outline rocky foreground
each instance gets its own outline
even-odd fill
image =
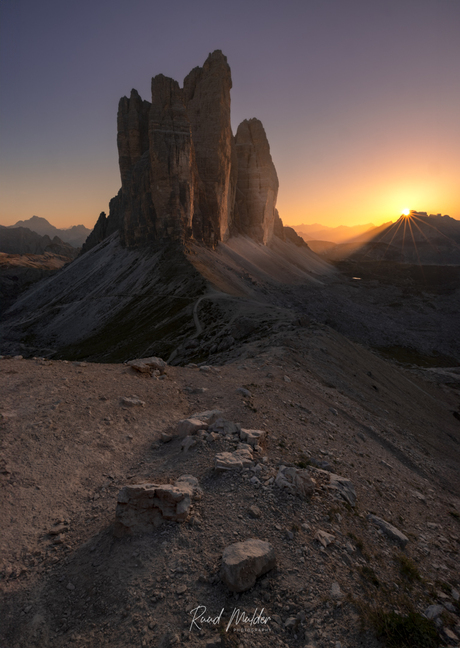
[[[0,359],[2,399],[1,510],[1,645],[10,647],[243,646],[376,647],[385,645],[385,621],[409,623],[412,646],[460,645],[459,573],[460,513],[460,463],[458,393],[450,384],[425,383],[418,375],[386,362],[327,328],[313,326],[299,331],[280,331],[276,337],[247,346],[240,358],[224,366],[174,367],[138,362],[136,366],[14,358]]]

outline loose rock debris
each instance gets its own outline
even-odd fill
[[[371,627],[362,630],[359,606],[371,603],[391,612],[407,598],[422,615],[432,604],[442,609],[432,617],[442,639],[454,646],[458,623],[458,555],[459,547],[457,446],[444,431],[456,436],[451,409],[457,406],[446,387],[423,383],[326,330],[284,335],[282,345],[257,351],[254,356],[210,371],[167,366],[163,381],[120,365],[101,365],[4,358],[0,363],[4,412],[16,415],[2,417],[2,453],[0,459],[3,527],[0,539],[1,642],[11,648],[50,647],[202,646],[229,642],[250,646],[280,646],[327,648],[381,647]],[[235,592],[222,579],[225,549],[250,540],[268,543],[275,552],[276,564],[264,573],[254,570],[249,588]],[[257,618],[263,608],[268,634],[238,631],[249,624],[232,622],[228,635],[224,632],[234,612]],[[222,611],[221,624],[202,624],[202,632],[190,627],[192,609],[205,605],[208,617],[216,618]],[[406,545],[390,537],[368,514],[379,518],[407,537]],[[238,469],[217,469],[216,457],[226,452],[238,460]],[[191,434],[178,433],[179,421],[198,419],[198,427]],[[379,393],[365,392],[369,371],[379,378]],[[254,445],[242,440],[243,429],[264,432]],[[134,393],[144,406],[119,405]],[[250,402],[236,390],[243,382],[251,392]],[[188,436],[193,442],[185,453],[181,446]],[[197,483],[180,480],[183,475],[193,476]],[[316,355],[315,344],[330,351]],[[302,493],[298,479],[309,486]],[[247,581],[234,579],[238,588]]]

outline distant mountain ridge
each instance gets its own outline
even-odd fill
[[[374,228],[374,224],[370,223],[352,226],[342,225],[335,227],[330,227],[317,223],[312,224],[305,224],[290,226],[306,241],[314,240],[317,241],[329,241],[335,243],[341,243],[349,239],[359,235]]]
[[[84,243],[92,230],[88,229],[83,225],[78,225],[63,229],[55,228],[47,219],[33,215],[30,219],[18,221],[17,223],[9,227],[9,229],[16,228],[26,228],[42,236],[48,235],[52,239],[56,236],[60,238],[63,242],[68,243],[76,248],[81,247]]]
[[[417,212],[413,210],[408,216],[402,216],[394,223],[387,223],[379,227],[352,238],[340,244],[326,246],[323,241],[321,248],[313,244],[309,244],[312,249],[332,262],[347,259],[358,261],[390,261],[398,263],[425,265],[460,265],[460,221],[446,215],[428,215],[424,212]]]
[[[41,235],[25,227],[8,227],[0,226],[0,252],[11,254],[22,255],[26,254],[43,255],[48,253],[61,255],[68,258],[69,261],[77,256],[78,251],[75,247],[56,236],[52,238],[47,234]]]

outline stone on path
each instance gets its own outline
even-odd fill
[[[257,578],[272,569],[276,566],[276,557],[274,547],[267,542],[253,538],[243,542],[239,542],[231,545],[225,548],[222,556],[221,579],[232,592],[242,592],[247,590],[255,584]]]

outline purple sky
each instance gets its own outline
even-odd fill
[[[3,0],[0,18],[1,75],[0,124],[1,185],[0,224],[8,225],[37,214],[62,227],[82,223],[91,227],[120,187],[116,143],[116,112],[119,98],[135,88],[150,101],[150,77],[162,73],[181,81],[193,67],[203,64],[209,52],[220,48],[228,58],[233,77],[232,106],[233,131],[244,118],[257,117],[264,123],[280,182],[278,207],[285,224],[320,222],[329,225],[382,222],[397,218],[404,208],[447,214],[460,219],[460,0],[253,0],[213,1],[82,0],[75,2],[47,0]]]

